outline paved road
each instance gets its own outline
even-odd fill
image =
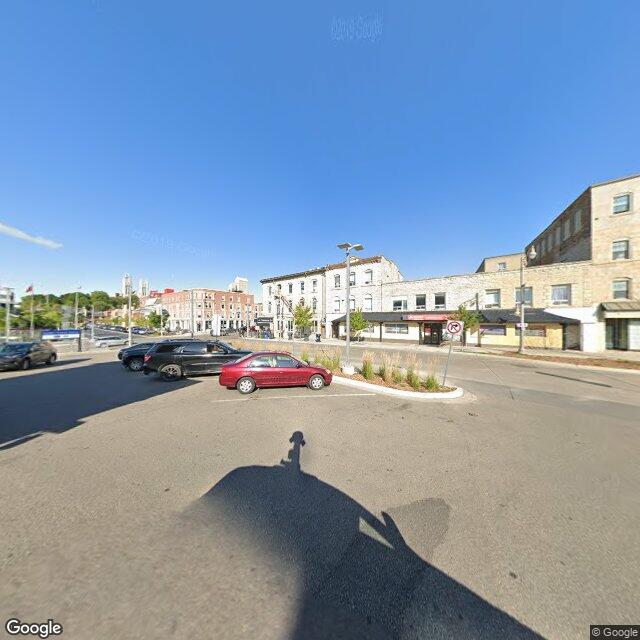
[[[220,387],[215,376],[170,384],[124,371],[112,354],[75,357],[51,368],[0,374],[1,442],[13,442],[0,453],[0,617],[36,621],[53,618],[63,624],[67,638],[535,638],[586,638],[590,622],[637,623],[640,511],[640,375],[596,372],[479,357],[458,358],[451,372],[472,394],[460,401],[420,403],[358,393],[336,384],[316,394],[305,389],[260,391],[247,399]]]

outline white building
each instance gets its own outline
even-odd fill
[[[346,262],[341,262],[294,273],[262,279],[263,318],[271,318],[271,330],[276,337],[282,337],[294,331],[293,310],[299,303],[311,307],[313,314],[313,324],[312,331],[321,333],[326,337],[331,337],[332,321],[344,314],[346,307]],[[360,308],[364,310],[381,310],[381,284],[401,280],[402,276],[396,264],[382,255],[366,258],[352,257],[350,302],[352,309]]]
[[[247,278],[243,277],[236,276],[233,282],[228,285],[228,291],[233,292],[244,293],[248,293],[249,287],[249,283]]]

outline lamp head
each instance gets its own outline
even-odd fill
[[[535,259],[537,255],[537,253],[534,245],[532,245],[529,250],[528,254],[528,258],[531,260]]]

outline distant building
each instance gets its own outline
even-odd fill
[[[246,278],[237,276],[232,283],[228,284],[228,291],[248,293],[249,287],[248,279]]]
[[[149,285],[147,280],[141,279],[140,278],[138,285],[137,295],[140,297],[146,297],[149,293]]]

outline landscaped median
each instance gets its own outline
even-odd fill
[[[451,386],[443,386],[438,379],[436,372],[440,369],[440,360],[438,356],[430,358],[426,366],[427,372],[418,370],[416,354],[410,353],[401,361],[398,355],[384,354],[378,364],[374,366],[374,354],[368,351],[363,354],[360,362],[352,361],[356,372],[349,376],[343,372],[342,352],[340,348],[329,349],[321,347],[302,345],[302,351],[297,357],[306,362],[323,367],[332,373],[334,382],[378,393],[419,400],[437,400],[459,398],[465,393],[462,388]],[[256,349],[248,341],[233,340],[232,344],[238,348]]]

